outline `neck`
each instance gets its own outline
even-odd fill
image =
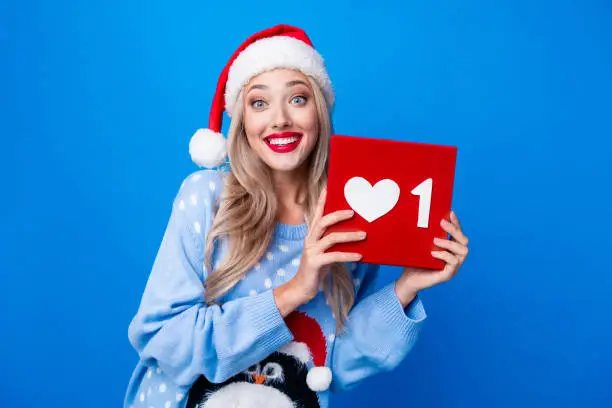
[[[305,196],[305,183],[306,177],[304,169],[290,172],[282,172],[274,171],[272,174],[272,179],[278,201],[278,218],[281,223],[292,224],[302,224],[304,221],[304,214],[303,203]]]

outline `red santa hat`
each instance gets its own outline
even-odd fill
[[[198,129],[190,140],[189,149],[192,160],[201,167],[216,167],[224,163],[227,153],[226,139],[221,133],[223,111],[225,110],[230,118],[241,88],[248,83],[251,78],[269,70],[280,68],[294,69],[312,77],[320,87],[330,110],[334,104],[334,91],[322,57],[314,48],[312,43],[306,33],[301,29],[287,25],[277,25],[252,35],[235,51],[221,73],[214,96],[209,117],[209,124],[207,129]]]
[[[290,314],[285,320],[288,327],[294,336],[294,340],[280,349],[279,351],[294,357],[304,364],[312,361],[314,366],[308,370],[306,382],[310,389],[316,392],[324,391],[328,389],[332,379],[332,374],[330,369],[326,365],[327,348],[326,339],[317,321],[312,318],[303,312],[295,311]]]

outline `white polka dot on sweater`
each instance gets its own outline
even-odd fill
[[[167,388],[166,384],[165,383],[161,383],[163,384],[160,384],[159,388],[159,392],[162,393],[166,392]]]
[[[197,195],[193,194],[190,197],[190,201],[192,205],[197,205],[198,199],[197,200]]]
[[[271,252],[267,252],[266,257],[269,261],[273,260],[273,258],[274,258],[272,253]]]
[[[210,181],[212,182],[209,182],[209,187],[210,191],[214,191],[213,192],[216,190],[216,186],[214,182]]]
[[[285,270],[281,268],[280,267],[277,271],[277,275],[280,277],[284,277],[285,275]]]
[[[182,401],[183,397],[184,399],[184,394],[180,393],[177,393],[176,396],[176,401],[180,401],[178,402]]]
[[[164,406],[166,408],[171,408],[172,403],[170,402],[172,401],[167,401]]]
[[[193,224],[195,232],[199,234],[201,231],[201,226],[199,222],[197,221]]]
[[[185,204],[184,200],[180,200],[179,204],[179,208],[180,210],[184,210],[185,208]]]
[[[157,367],[156,369],[156,373],[159,374],[161,374],[162,371],[160,367]]]
[[[202,177],[201,174],[195,174],[191,177],[191,181],[196,181],[200,179]]]
[[[139,399],[142,402],[146,401],[145,400],[145,393],[143,392],[141,392]]]
[[[272,285],[272,281],[268,278],[266,278],[264,283],[265,287],[269,289]]]
[[[151,378],[153,372],[150,368],[147,372],[147,378]]]
[[[279,245],[278,247],[281,252],[288,252],[288,247],[285,245]]]
[[[329,334],[328,339],[330,342],[334,342],[335,338],[335,334],[331,333],[333,334]]]
[[[292,265],[297,267],[297,265],[298,267],[300,263],[300,259],[298,258],[294,258],[296,259],[293,259],[291,263],[292,263]]]
[[[250,290],[249,294],[250,296],[254,296],[257,295],[257,291],[253,289],[251,290]]]

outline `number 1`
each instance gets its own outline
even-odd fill
[[[411,191],[412,194],[419,196],[419,201],[418,220],[417,227],[422,228],[428,228],[430,212],[432,191],[432,186],[433,182],[430,177],[421,183]]]

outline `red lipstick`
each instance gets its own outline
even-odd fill
[[[302,133],[296,132],[283,132],[281,133],[277,133],[271,134],[265,137],[264,140],[267,146],[272,150],[277,153],[288,153],[294,151],[297,147],[301,141],[302,137]]]

